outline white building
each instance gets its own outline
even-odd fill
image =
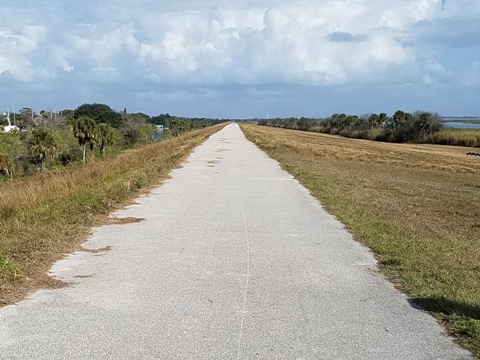
[[[5,133],[14,131],[18,131],[20,130],[19,127],[18,127],[14,125],[13,126],[11,125],[7,125],[9,126],[5,126],[3,132]]]

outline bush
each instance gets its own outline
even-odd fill
[[[386,137],[384,128],[380,127],[374,127],[376,128],[369,129],[366,133],[365,137],[367,140],[378,141],[386,141]]]
[[[77,148],[71,148],[60,153],[58,157],[58,161],[64,166],[68,166],[67,165],[72,163],[81,162],[83,158],[83,154],[81,150]]]

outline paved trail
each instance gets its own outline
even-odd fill
[[[0,310],[0,359],[350,359],[463,359],[471,357],[441,334],[442,330],[431,317],[415,309],[377,272],[374,259],[367,250],[354,241],[337,220],[325,212],[314,198],[275,162],[246,140],[237,125],[233,124],[213,136],[193,154],[181,169],[174,171],[172,179],[133,206],[118,212],[113,216],[143,218],[143,222],[97,227],[85,247],[93,249],[111,246],[112,250],[98,253],[78,252],[59,262],[52,268],[52,274],[70,284],[63,289],[39,291],[26,300]]]

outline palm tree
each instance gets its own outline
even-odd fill
[[[97,144],[100,148],[101,156],[105,158],[105,155],[106,147],[114,144],[116,139],[115,138],[115,131],[112,127],[105,123],[100,123],[97,128],[98,132],[97,134],[96,141]]]
[[[77,120],[73,122],[73,128],[74,136],[77,138],[79,145],[83,147],[83,162],[87,161],[86,160],[86,155],[87,145],[90,145],[90,150],[93,150],[94,143],[98,133],[98,129],[97,124],[94,120],[86,116],[82,116]]]
[[[27,141],[29,153],[33,155],[38,156],[39,164],[39,169],[40,171],[44,169],[46,160],[48,155],[54,155],[58,153],[58,144],[54,135],[51,131],[47,129],[42,127],[37,127],[32,133],[31,137]]]

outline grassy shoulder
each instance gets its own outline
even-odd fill
[[[215,126],[191,132],[137,149],[123,152],[115,156],[83,165],[76,165],[61,170],[13,180],[0,185],[0,306],[13,303],[35,288],[62,286],[46,274],[54,261],[79,248],[81,243],[85,241],[93,225],[105,219],[106,215],[114,209],[125,205],[140,193],[158,184],[167,178],[170,171],[179,166],[195,147],[204,142],[209,136],[223,128],[225,124]]]
[[[336,136],[249,125],[241,125],[247,138],[265,151],[308,188],[322,203],[327,209],[341,220],[359,241],[370,247],[377,257],[381,269],[395,284],[418,304],[442,321],[451,335],[458,339],[459,343],[480,357],[480,158],[465,156],[466,148],[431,145],[394,144],[344,138]]]

